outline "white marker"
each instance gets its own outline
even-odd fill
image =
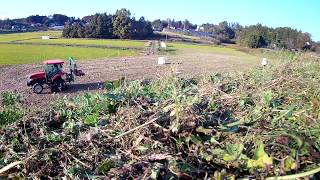
[[[261,64],[262,66],[266,66],[268,63],[266,58],[263,58]]]
[[[159,57],[158,59],[158,63],[159,65],[163,65],[167,62],[166,61],[165,57]]]

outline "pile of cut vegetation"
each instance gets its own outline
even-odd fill
[[[60,100],[46,111],[39,111],[22,108],[17,96],[9,93],[4,97],[1,111],[0,150],[0,177],[19,177],[24,178],[47,177],[63,177],[73,179],[97,178],[132,179],[170,179],[175,178],[186,179],[259,178],[282,176],[286,179],[316,175],[320,170],[320,64],[319,60],[300,56],[275,67],[258,68],[250,72],[231,74],[214,74],[210,76],[193,79],[182,79],[174,76],[154,81],[128,81],[122,80],[105,83],[106,92],[102,94],[87,94],[73,98]],[[12,124],[13,118],[23,117]],[[16,108],[15,112],[9,109]]]

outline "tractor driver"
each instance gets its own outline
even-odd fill
[[[62,64],[51,64],[53,65],[48,65],[46,69],[47,79],[50,81],[52,77],[56,75],[57,74],[62,71]]]

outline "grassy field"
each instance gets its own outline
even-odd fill
[[[168,43],[168,51],[172,53],[173,54],[177,54],[187,52],[185,51],[195,50],[199,52],[206,53],[211,53],[223,55],[234,56],[234,57],[243,59],[250,60],[256,59],[258,58],[257,55],[249,54],[238,50],[233,48],[221,46],[207,45],[192,44],[178,43]]]
[[[76,57],[77,59],[84,60],[102,58],[132,56],[138,54],[138,51],[144,50],[146,41],[122,40],[112,40],[108,39],[104,40],[86,39],[67,39],[61,38],[61,31],[46,31],[42,32],[19,33],[9,34],[4,34],[0,35],[0,65],[20,64],[24,64],[42,61],[43,59],[60,58],[64,59],[70,56]],[[237,60],[250,60],[257,59],[257,57],[244,52],[242,52],[232,48],[220,46],[206,45],[199,45],[184,43],[168,43],[168,48],[166,54],[177,55],[181,55],[192,52],[205,53],[219,57],[219,55],[226,55]],[[41,37],[47,35],[56,39],[42,40]],[[73,45],[78,47],[66,47],[66,45],[71,46]]]
[[[45,31],[43,32],[30,32],[22,33],[4,34],[0,34],[0,41],[1,43],[8,42],[13,42],[26,40],[35,39],[40,39],[42,35],[43,36],[49,36],[55,38],[60,38],[61,36],[61,31]]]
[[[87,60],[101,58],[121,57],[128,56],[135,56],[139,51],[134,49],[143,49],[145,42],[141,41],[115,40],[103,40],[81,39],[61,39],[61,31],[45,31],[43,32],[33,32],[23,33],[3,34],[0,35],[0,65],[24,64],[40,62],[46,59],[57,58],[65,59],[70,56],[72,56],[80,60]],[[49,36],[56,39],[42,40],[40,36]],[[79,45],[82,47],[65,47],[65,45]],[[86,45],[91,46],[98,46],[96,47],[86,47]],[[29,43],[31,44],[24,44]]]
[[[77,59],[82,60],[86,60],[95,59],[103,57],[115,57],[132,56],[136,55],[136,51],[132,50],[108,49],[93,48],[71,47],[48,46],[32,45],[22,45],[4,44],[0,44],[0,65],[24,64],[42,62],[43,60],[55,58],[66,59],[71,56]]]
[[[164,36],[167,35],[169,36],[181,38],[195,40],[199,40],[200,38],[195,36],[191,36],[179,33],[169,32],[158,32],[156,33]]]
[[[90,39],[69,39],[61,38],[61,31],[45,31],[41,32],[36,32],[20,33],[8,34],[0,35],[0,42],[5,43],[15,42],[24,43],[45,44],[52,44],[73,45],[89,45],[102,46],[109,47],[130,48],[143,48],[145,43],[144,41],[121,40],[112,39],[104,40],[105,39],[100,40]],[[51,36],[49,37],[53,39],[47,40],[42,40],[41,37],[43,36]]]
[[[71,44],[78,45],[90,45],[101,46],[110,47],[129,48],[143,48],[143,47],[145,43],[144,41],[140,41],[120,40],[104,40],[84,39],[52,39],[48,40],[36,39],[31,39],[22,41],[21,42],[33,43],[50,44],[54,44],[73,45]]]
[[[230,54],[234,54],[238,55],[240,51],[238,51],[234,49],[227,47],[220,46],[208,45],[191,44],[179,43],[169,43],[168,45],[168,49],[171,50],[175,50],[194,49],[202,51],[207,51],[219,53]]]

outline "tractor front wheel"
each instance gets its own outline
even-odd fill
[[[43,88],[42,84],[38,83],[37,83],[33,85],[32,88],[33,92],[37,94],[40,94],[43,90]]]

